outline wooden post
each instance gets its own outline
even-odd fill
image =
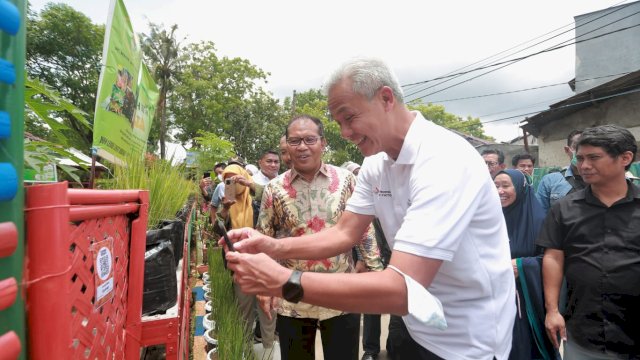
[[[526,153],[530,153],[529,148],[528,141],[527,132],[523,127],[523,136],[524,146]]]

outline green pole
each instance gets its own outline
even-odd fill
[[[19,359],[26,359],[27,348],[25,329],[25,315],[24,296],[25,292],[21,284],[23,280],[24,240],[24,202],[23,173],[24,100],[24,74],[26,46],[25,31],[26,0],[0,0],[16,6],[19,13],[18,18],[6,19],[10,15],[10,11],[4,11],[0,16],[4,18],[5,29],[0,30],[0,59],[5,60],[14,65],[15,73],[15,83],[9,84],[0,82],[0,110],[9,113],[11,134],[7,139],[0,139],[0,163],[11,164],[16,172],[18,181],[17,192],[12,199],[5,201],[0,201],[0,223],[12,222],[18,230],[18,246],[10,256],[0,258],[0,281],[7,279],[14,278],[19,285],[18,294],[14,303],[6,309],[0,311],[0,336],[12,331],[16,333],[20,340],[21,348]],[[19,19],[19,27],[17,33],[11,34],[12,21]]]

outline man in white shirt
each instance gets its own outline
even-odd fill
[[[235,272],[234,279],[245,292],[277,296],[347,311],[366,313],[388,313],[402,316],[402,326],[410,336],[393,354],[399,359],[507,359],[510,351],[515,309],[515,291],[507,233],[497,192],[482,158],[472,146],[459,136],[424,119],[420,113],[409,111],[404,104],[402,92],[396,78],[384,63],[373,59],[357,59],[343,65],[327,83],[329,111],[340,126],[342,136],[356,145],[366,158],[362,166],[355,191],[337,225],[320,233],[294,238],[272,239],[247,228],[233,231],[231,235],[238,251],[226,254],[229,266]],[[280,266],[274,259],[296,258],[317,259],[351,248],[375,216],[379,217],[386,239],[393,250],[388,268],[383,271],[354,274],[326,274],[291,271]]]
[[[271,180],[277,176],[280,166],[280,160],[279,155],[276,151],[272,150],[266,150],[262,155],[258,162],[259,170],[257,173],[252,176],[253,180],[259,185],[264,186]]]

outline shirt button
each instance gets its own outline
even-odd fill
[[[605,233],[611,233],[612,230],[610,228],[606,228],[605,231]]]

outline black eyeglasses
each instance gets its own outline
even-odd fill
[[[307,145],[313,145],[323,136],[307,136],[303,138],[287,138],[286,141],[288,145],[293,146],[298,146],[303,142]]]

